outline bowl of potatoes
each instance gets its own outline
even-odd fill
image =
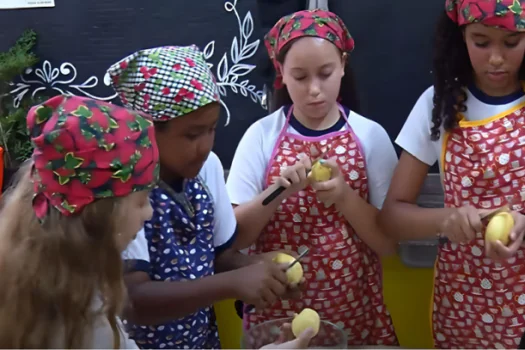
[[[308,348],[327,349],[347,349],[347,336],[344,330],[331,322],[320,320],[319,315],[313,309],[304,309],[299,314],[292,317],[270,320],[256,325],[246,330],[244,330],[241,343],[242,349],[259,349],[265,347],[272,348],[272,345],[279,341],[281,334],[287,335],[285,341],[290,341],[297,337],[308,328],[313,328],[315,335],[311,340]]]

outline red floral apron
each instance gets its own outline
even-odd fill
[[[495,262],[485,257],[484,244],[484,234],[478,233],[474,241],[468,244],[454,244],[449,242],[440,247],[436,263],[432,319],[435,347],[443,348],[516,348],[525,329],[525,249],[520,249],[514,258],[501,262]],[[450,207],[472,206],[484,209],[497,208],[507,204],[514,210],[523,212],[525,199],[525,104],[521,104],[502,114],[480,121],[460,121],[459,126],[446,135],[443,145],[442,160],[444,175],[445,206]]]
[[[338,325],[347,331],[349,346],[362,345],[394,345],[398,344],[390,316],[383,302],[382,289],[382,268],[378,257],[356,234],[344,218],[333,206],[326,208],[317,198],[310,186],[283,201],[264,230],[255,246],[249,250],[253,254],[281,250],[299,251],[304,247],[310,247],[310,252],[302,261],[307,286],[301,301],[284,300],[279,302],[272,308],[261,312],[245,313],[245,326],[248,327],[269,320],[292,316],[306,307],[312,308],[319,312],[322,319]],[[368,192],[368,184],[364,156],[357,138],[348,124],[345,130],[318,137],[305,137],[287,132],[290,117],[293,108],[290,108],[283,130],[279,136],[268,167],[266,176],[267,186],[271,185],[285,167],[293,165],[302,156],[307,156],[314,160],[327,150],[326,159],[335,156],[348,184],[366,200]],[[347,119],[344,110],[340,107],[343,117]]]

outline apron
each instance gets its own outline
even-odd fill
[[[185,180],[183,192],[177,193],[170,187],[163,182],[151,192],[150,199],[153,209],[153,218],[144,225],[145,235],[148,242],[151,269],[149,274],[152,281],[189,281],[209,276],[214,274],[214,264],[215,252],[213,236],[214,228],[214,205],[212,197],[201,177]],[[137,344],[140,348],[147,349],[171,348],[216,349],[220,348],[220,344],[216,319],[213,306],[208,306],[192,314],[166,324],[151,326],[142,326],[130,324],[129,335]]]
[[[493,261],[485,257],[484,234],[478,233],[473,241],[467,244],[444,243],[439,249],[435,272],[432,321],[435,346],[441,348],[516,348],[525,329],[525,288],[524,249],[520,249],[513,258],[500,262]],[[442,154],[443,180],[446,207],[459,207],[469,205],[482,209],[498,208],[508,203],[512,210],[523,212],[525,197],[525,104],[521,104],[508,111],[481,121],[460,121],[458,127],[445,135]]]
[[[322,320],[329,321],[345,330],[348,336],[348,345],[398,345],[397,340],[389,313],[384,305],[382,293],[382,269],[379,257],[360,239],[344,218],[333,206],[327,208],[317,199],[313,189],[309,186],[303,190],[285,199],[278,208],[256,243],[250,250],[251,254],[282,250],[299,251],[308,246],[311,252],[301,260],[307,285],[301,301],[286,300],[278,301],[274,307],[260,312],[254,311],[244,313],[245,328],[270,320],[292,316],[307,307],[315,309],[319,313]],[[342,115],[346,121],[346,129],[317,137],[307,137],[287,132],[293,105],[288,112],[285,124],[277,140],[266,175],[266,187],[270,186],[280,174],[282,168],[293,165],[302,155],[315,159],[328,149],[327,159],[337,155],[337,162],[345,175],[345,181],[366,200],[369,192],[364,156],[358,140],[348,123],[346,114],[340,106]],[[329,345],[333,340],[319,336],[313,339],[317,346]]]

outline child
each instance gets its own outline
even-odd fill
[[[1,249],[0,256],[0,348],[137,348],[135,343],[127,338],[117,318],[124,300],[123,270],[120,254],[152,213],[147,194],[158,180],[158,154],[152,122],[134,112],[106,103],[79,97],[57,96],[28,111],[27,123],[35,149],[31,159],[20,169],[17,181],[4,197],[0,220]]]
[[[383,302],[381,264],[378,256],[394,252],[395,246],[378,228],[375,222],[397,160],[393,146],[384,129],[378,124],[358,114],[349,108],[358,108],[347,56],[354,46],[354,42],[341,19],[331,12],[314,10],[298,12],[280,19],[265,38],[266,47],[277,71],[275,101],[276,111],[253,124],[246,132],[237,148],[229,175],[227,188],[233,204],[241,232],[252,232],[251,236],[242,238],[247,244],[256,243],[250,250],[251,254],[281,250],[300,251],[308,246],[310,252],[302,261],[306,280],[302,301],[283,301],[261,313],[244,313],[245,326],[249,327],[270,319],[291,316],[305,307],[316,308],[323,320],[330,321],[347,330],[349,346],[372,345],[397,345],[397,340],[389,314]],[[306,177],[313,161],[323,155],[322,163],[331,169],[333,178],[324,182],[311,184]],[[261,202],[280,186],[288,188],[265,207]]]
[[[516,348],[525,327],[523,316],[525,302],[524,267],[523,261],[525,250],[520,249],[525,227],[524,208],[525,175],[523,156],[525,97],[520,79],[525,77],[524,57],[525,39],[523,35],[525,15],[525,1],[509,0],[483,0],[449,1],[437,27],[434,66],[434,86],[426,90],[416,103],[396,141],[404,150],[394,176],[381,218],[385,226],[399,239],[420,239],[444,236],[450,241],[440,246],[435,271],[432,321],[435,346],[439,348]],[[499,242],[485,245],[481,213],[508,205],[513,212],[515,225],[508,248]],[[429,168],[437,161],[439,165],[445,194],[445,209],[424,209],[416,207],[416,200]]]
[[[235,251],[233,245],[237,230],[237,223],[225,188],[223,168],[217,156],[211,151],[220,109],[217,86],[201,51],[195,46],[181,47],[162,47],[139,51],[114,64],[109,70],[115,89],[126,106],[153,115],[161,165],[159,186],[152,191],[150,198],[154,211],[152,218],[126,252],[125,258],[131,266],[126,279],[132,306],[127,315],[130,326],[130,336],[143,348],[220,348],[220,343],[212,305],[219,300],[238,298],[261,307],[271,304],[287,291],[285,268],[260,257],[247,257]]]

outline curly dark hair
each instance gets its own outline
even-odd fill
[[[435,39],[435,51],[433,63],[434,90],[432,119],[433,125],[431,129],[431,139],[435,141],[439,139],[440,135],[440,128],[443,124],[445,130],[449,131],[458,125],[457,112],[464,112],[468,109],[465,104],[467,97],[465,90],[466,87],[473,82],[473,70],[470,59],[463,36],[463,29],[450,19],[444,10],[437,24]],[[525,79],[525,61],[523,61],[519,73],[520,80]]]
[[[348,59],[344,71],[345,73],[341,80],[341,83],[339,95],[340,99],[339,102],[356,113],[361,114],[361,109],[356,87],[354,75],[349,63]],[[272,107],[270,111],[272,113],[285,105],[289,105],[293,103],[290,97],[286,86],[282,87],[282,88],[274,90],[272,96]],[[286,55],[295,41],[295,40],[285,45],[280,51],[277,59],[281,64],[284,63]]]

